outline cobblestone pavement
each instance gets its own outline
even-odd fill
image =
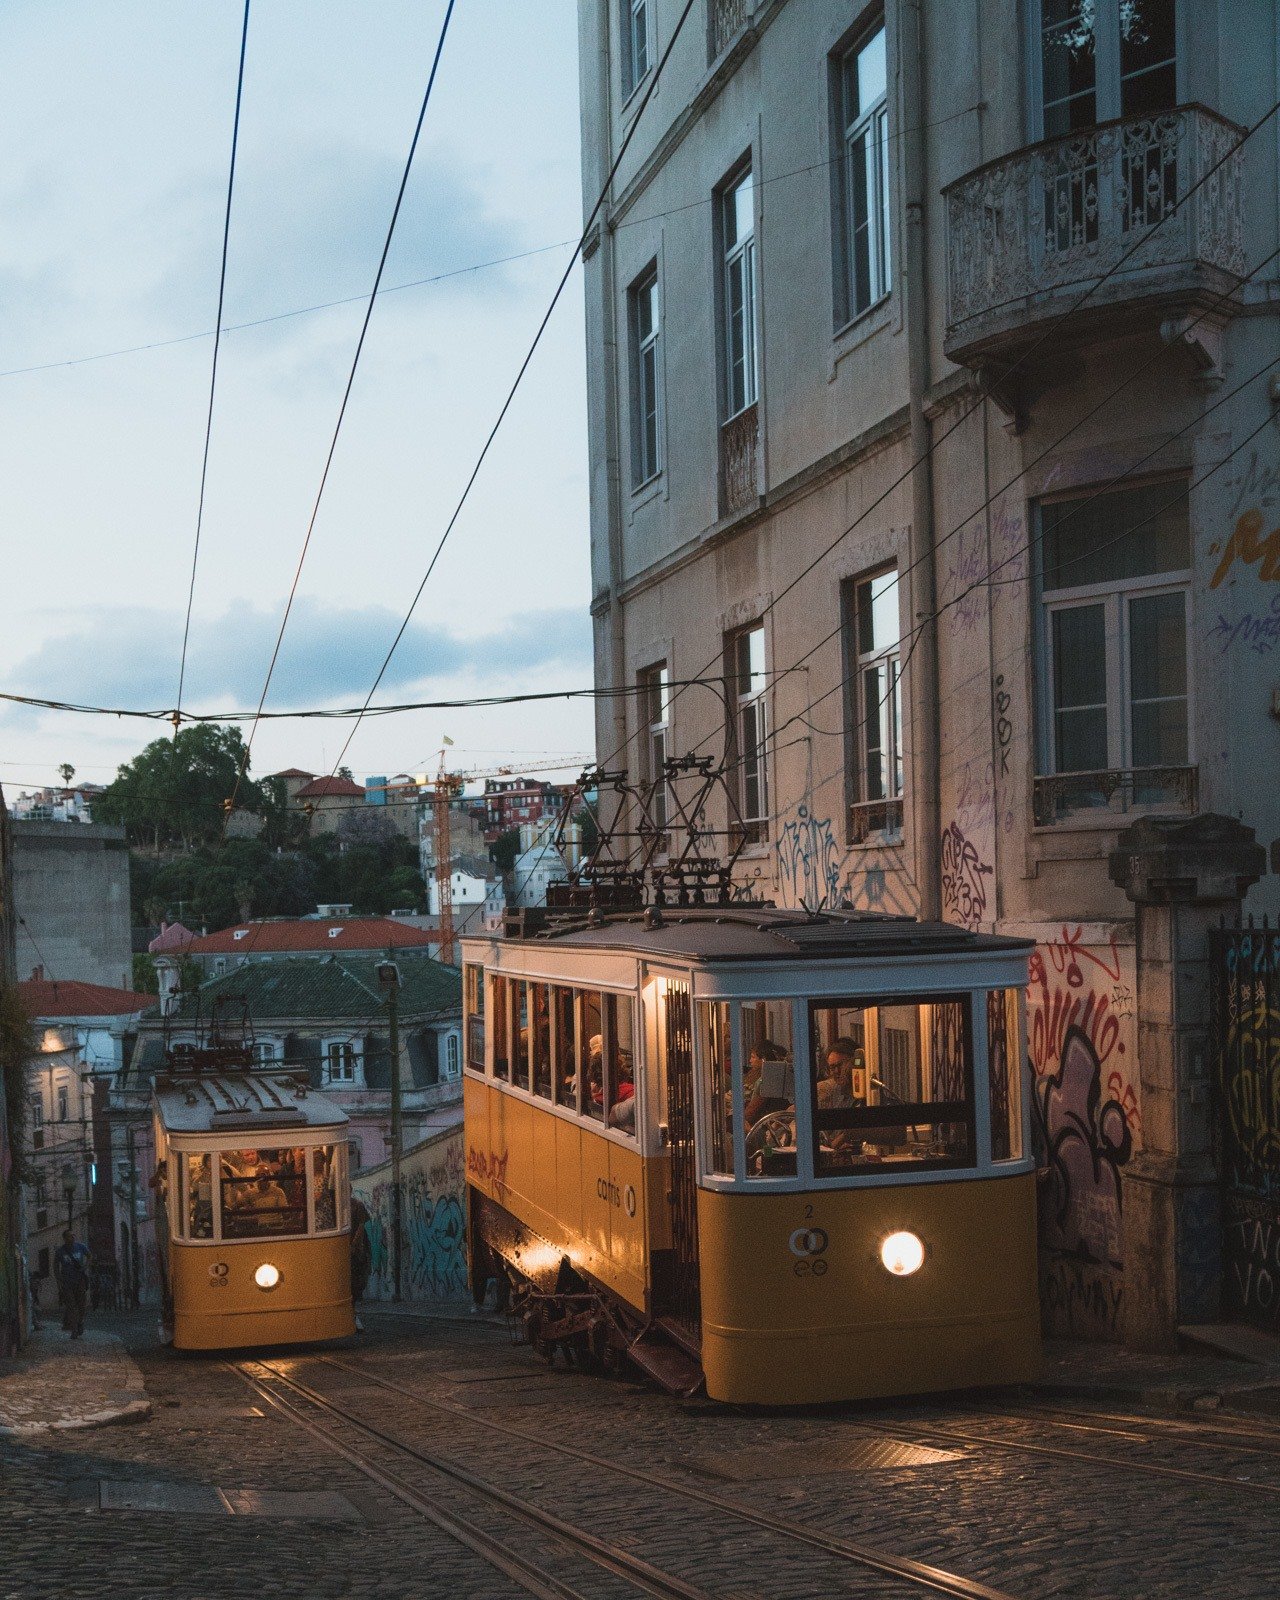
[[[36,1332],[23,1350],[20,1358],[0,1369],[0,1436],[30,1437],[49,1431],[87,1428],[128,1420],[140,1420],[150,1409],[139,1370],[116,1335],[92,1328],[75,1341],[63,1330],[49,1328]]]
[[[272,1365],[420,1454],[442,1457],[722,1600],[805,1600],[841,1594],[891,1600],[927,1592],[901,1577],[886,1577],[731,1515],[738,1507],[980,1580],[1019,1600],[1056,1596],[1258,1600],[1275,1595],[1275,1530],[1280,1520],[1280,1431],[1270,1419],[1144,1414],[1134,1408],[1004,1394],[793,1413],[735,1411],[702,1401],[680,1402],[628,1383],[546,1367],[492,1321],[424,1319],[368,1313],[366,1334],[326,1351],[281,1353]],[[356,1594],[503,1600],[523,1594],[519,1584],[459,1544],[248,1388],[225,1363],[159,1349],[147,1317],[109,1318],[137,1359],[153,1409],[138,1425],[0,1441],[0,1600],[56,1595],[226,1597],[266,1591],[275,1599]],[[622,1600],[639,1592],[622,1576],[602,1572],[565,1545],[440,1478],[429,1465],[388,1452],[379,1457],[432,1502],[473,1519],[589,1600]],[[302,1414],[323,1422],[346,1447],[368,1451],[356,1429],[294,1398]],[[892,1465],[897,1445],[926,1447],[912,1465]],[[665,1477],[667,1488],[634,1479],[631,1471]],[[550,1449],[545,1441],[567,1445],[597,1461]]]

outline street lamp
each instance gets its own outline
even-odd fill
[[[387,959],[379,963],[376,970],[379,984],[387,998],[391,1068],[391,1132],[393,1300],[398,1303],[402,1297],[402,1215],[401,1173],[402,1124],[398,1026],[398,994],[401,973],[389,954]]]

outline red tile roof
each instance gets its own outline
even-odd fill
[[[366,792],[363,785],[342,777],[323,777],[317,778],[300,788],[294,796],[295,800],[301,800],[332,797],[340,797],[344,798],[359,797],[363,798]]]
[[[197,935],[178,921],[171,924],[162,922],[160,932],[148,945],[148,951],[152,954],[185,949]]]
[[[440,942],[438,931],[421,929],[391,917],[356,917],[285,919],[243,923],[208,935],[195,937],[187,947],[187,952],[195,956],[228,952],[246,953],[373,951],[382,951],[390,947],[422,947]]]
[[[141,1011],[157,1003],[155,996],[73,980],[30,979],[17,984],[20,999],[29,1016],[43,1018],[68,1018],[92,1016],[123,1015]]]
[[[292,767],[270,775],[275,777],[288,778],[302,777],[310,779],[316,776],[308,770]]]

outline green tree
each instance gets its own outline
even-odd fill
[[[500,871],[505,873],[513,870],[519,849],[520,838],[519,829],[513,829],[500,835],[490,848],[490,856]]]
[[[138,953],[133,956],[132,969],[133,991],[140,993],[159,994],[158,974],[154,957],[147,953]],[[181,957],[179,969],[179,982],[183,989],[197,988],[203,979],[203,970],[200,963],[193,958]]]
[[[131,762],[119,767],[116,778],[94,805],[97,820],[123,825],[132,844],[148,843],[157,851],[165,844],[180,844],[185,848],[222,839],[225,803],[234,794],[242,762],[247,763],[243,738],[238,728],[199,724],[180,730],[174,740],[154,740]],[[241,783],[236,803],[243,809],[258,811],[262,802],[257,786],[247,780]]]

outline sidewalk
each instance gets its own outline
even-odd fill
[[[117,1336],[91,1328],[76,1342],[60,1329],[45,1328],[35,1334],[14,1361],[0,1363],[0,1438],[29,1438],[48,1431],[100,1427],[111,1423],[143,1420],[151,1410],[140,1371]]]
[[[1182,1350],[1167,1356],[1139,1354],[1117,1346],[1062,1339],[1045,1340],[1043,1376],[1027,1389],[1039,1397],[1141,1405],[1174,1411],[1197,1410],[1280,1414],[1280,1342],[1261,1337],[1229,1354],[1209,1341],[1195,1344],[1184,1338]]]

